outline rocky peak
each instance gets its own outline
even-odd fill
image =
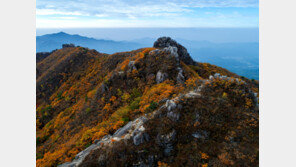
[[[71,43],[69,44],[63,44],[62,47],[63,48],[75,47],[75,45]]]
[[[194,65],[195,63],[188,53],[186,48],[169,37],[160,37],[155,41],[153,46],[156,48],[161,48],[170,47],[175,47],[177,48],[177,52],[181,60],[185,63],[189,65]]]

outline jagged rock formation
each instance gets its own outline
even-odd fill
[[[117,53],[112,55],[102,54],[96,51],[81,47],[68,47],[55,51],[37,63],[37,140],[37,166],[124,166],[160,166],[166,164],[170,166],[258,166],[258,82],[242,78],[222,68],[205,63],[194,63],[183,46],[168,38],[160,38],[155,44],[155,48],[145,48],[129,52]]]
[[[73,44],[64,44],[63,43],[62,48],[75,47],[75,45]]]
[[[158,38],[156,42],[154,43],[153,47],[158,48],[165,48],[170,46],[175,47],[179,55],[181,60],[185,63],[189,65],[194,65],[195,63],[188,53],[186,48],[178,43],[174,40],[169,37],[160,37],[162,38]]]

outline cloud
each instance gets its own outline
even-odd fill
[[[66,11],[51,9],[37,9],[36,11],[36,15],[42,15],[40,16],[45,15],[69,15],[80,16],[85,15],[77,11],[74,12]]]
[[[110,15],[104,14],[97,14],[94,16],[99,17],[108,17]]]
[[[194,1],[189,1],[189,3],[184,3],[185,6],[190,7],[258,7],[259,3],[259,0],[192,0]],[[182,2],[179,4],[183,4]],[[176,0],[177,2],[179,1],[177,0]]]
[[[180,14],[188,12],[192,12],[192,8],[217,7],[258,7],[258,0],[189,0],[169,0],[171,1],[163,0],[146,0],[144,1],[134,0],[75,0],[37,0],[37,15],[43,15],[47,14],[50,15],[64,13],[67,15],[72,15],[79,14],[84,15],[97,16],[106,15],[114,17],[146,17],[166,15],[166,16]]]
[[[132,26],[139,27],[145,26],[154,27],[162,27],[160,26],[171,27],[175,26],[182,27],[186,26],[213,25],[209,21],[214,21],[217,17],[222,18],[227,20],[227,17],[233,17],[222,12],[222,14],[214,10],[222,10],[228,8],[258,8],[258,0],[168,0],[144,0],[146,1],[138,0],[37,0],[36,4],[37,26],[40,27],[51,27],[59,24],[68,27],[72,26],[77,27],[78,25],[81,27],[109,27],[113,26],[132,27]],[[218,25],[222,25],[222,22],[216,21]],[[208,8],[212,9],[209,12],[204,10]],[[235,17],[239,17],[239,14],[235,14]],[[228,20],[226,25],[230,25]],[[256,22],[254,26],[258,26]]]
[[[59,19],[66,20],[70,20],[79,19],[76,17],[71,17],[67,16],[65,17],[53,17],[53,19]]]
[[[170,28],[180,27],[178,28],[185,27],[238,27],[236,28],[245,27],[254,27],[258,25],[258,18],[247,17],[241,20],[241,17],[233,16],[229,16],[222,14],[218,14],[208,18],[201,17],[193,18],[179,17],[175,17],[173,21],[169,19],[162,19],[146,20],[138,18],[128,19],[108,19],[104,18],[94,19],[75,19],[77,18],[69,19],[64,19],[52,17],[52,18],[37,18],[37,28],[82,28],[80,27],[87,28],[99,27],[102,28],[128,28],[134,27],[143,28],[148,27],[153,28],[164,27]]]

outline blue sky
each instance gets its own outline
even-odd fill
[[[36,0],[36,22],[37,28],[88,28],[113,27],[117,28],[124,27],[259,27],[259,4],[258,0],[168,0],[85,0]]]

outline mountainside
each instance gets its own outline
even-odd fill
[[[156,41],[153,48],[144,48],[127,52],[116,53],[111,55],[102,53],[82,47],[67,47],[45,54],[40,54],[37,63],[36,125],[37,135],[37,166],[171,166],[259,166],[259,132],[258,81],[245,79],[225,69],[206,63],[201,63],[193,61],[186,48],[170,38],[164,37]]]
[[[49,34],[41,36],[37,36],[36,39],[36,48],[37,52],[49,52],[56,49],[60,49],[64,43],[72,43],[79,46],[91,48],[89,49],[95,49],[100,52],[107,53],[112,53],[126,51],[135,49],[143,47],[142,45],[134,42],[117,41],[107,40],[100,40],[92,38],[85,37],[78,35],[72,35],[62,32],[58,32],[60,33]]]

